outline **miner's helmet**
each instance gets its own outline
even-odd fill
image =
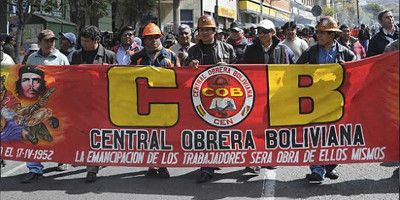
[[[142,37],[143,39],[146,36],[151,36],[156,35],[160,37],[162,37],[163,36],[160,29],[156,24],[152,23],[148,23],[144,28],[143,30]]]
[[[337,32],[341,32],[341,30],[339,29],[337,21],[332,17],[326,16],[325,17],[321,17],[316,27],[317,31],[322,31]]]
[[[198,22],[197,27],[199,28],[204,27],[217,28],[216,23],[213,17],[209,15],[205,15],[201,16],[198,20]]]

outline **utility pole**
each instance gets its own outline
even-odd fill
[[[173,32],[176,34],[178,34],[178,27],[180,23],[180,0],[173,0],[173,21],[174,19],[173,26]]]
[[[216,3],[214,13],[215,14],[214,18],[217,25],[217,28],[219,24],[218,19],[218,14],[219,16],[218,11],[218,0],[216,0]]]
[[[161,10],[161,0],[158,0],[158,26],[161,27],[161,13],[160,8]]]
[[[359,0],[356,0],[356,5],[357,3],[356,7],[357,5],[357,19],[358,25],[360,25],[359,12]]]
[[[260,23],[263,19],[263,1],[265,0],[260,0],[260,10],[259,21]]]

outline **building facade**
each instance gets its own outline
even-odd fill
[[[291,3],[291,21],[297,22],[295,23],[297,24],[301,24],[310,26],[314,26],[316,22],[316,19],[311,12],[312,7],[315,5],[314,0],[292,0]]]

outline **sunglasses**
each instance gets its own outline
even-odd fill
[[[257,33],[262,34],[260,33],[267,34],[268,34],[272,32],[272,29],[263,29],[259,28],[258,30],[257,28]]]
[[[158,39],[161,37],[159,36],[147,36],[143,38],[146,39],[150,39],[148,40],[153,39]]]
[[[126,33],[122,36],[129,37],[133,36],[133,34],[131,33]]]

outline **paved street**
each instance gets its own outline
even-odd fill
[[[38,182],[30,184],[19,183],[27,169],[24,162],[7,161],[7,166],[1,169],[1,200],[82,200],[89,199],[104,200],[108,199],[117,200],[123,199],[146,200],[156,200],[160,199],[173,200],[190,199],[195,200],[218,199],[236,199],[240,200],[253,199],[271,200],[276,199],[309,199],[314,200],[318,199],[329,200],[333,199],[386,200],[399,200],[399,176],[398,163],[380,163],[339,165],[338,170],[341,175],[338,180],[325,180],[322,185],[309,185],[304,178],[308,171],[308,167],[279,167],[275,170],[262,169],[261,174],[257,176],[244,172],[243,168],[223,168],[217,171],[213,181],[203,184],[197,184],[195,180],[197,176],[198,170],[194,168],[170,168],[171,179],[164,179],[144,177],[147,168],[111,167],[100,169],[98,181],[92,184],[84,183],[85,167],[80,166],[76,167],[70,166],[69,170],[62,172],[53,171],[57,163],[45,163],[46,170],[45,177]]]

